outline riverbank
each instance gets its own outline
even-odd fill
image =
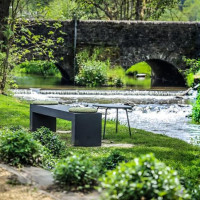
[[[68,150],[79,154],[83,154],[91,158],[95,161],[97,161],[103,157],[108,155],[114,149],[119,149],[121,153],[125,155],[130,159],[141,154],[154,153],[157,158],[168,165],[179,171],[180,175],[194,180],[199,181],[200,173],[200,161],[199,157],[200,153],[200,147],[194,146],[183,141],[178,139],[172,138],[159,134],[154,134],[150,132],[132,128],[132,137],[130,138],[128,134],[128,129],[126,126],[122,125],[119,126],[119,133],[115,135],[115,124],[113,121],[109,121],[107,125],[106,142],[109,143],[123,143],[132,144],[135,146],[131,148],[118,148],[112,147],[108,148],[104,147],[88,148],[82,148],[74,147],[70,146],[70,142],[71,134],[64,134],[60,133],[60,137],[68,143]],[[21,101],[15,98],[8,96],[0,95],[0,129],[7,127],[14,126],[21,126],[27,129],[29,128],[29,103],[25,101]],[[71,130],[71,123],[63,120],[57,120],[57,130]]]
[[[128,104],[133,106],[132,110],[129,112],[130,126],[134,128],[141,129],[155,133],[162,134],[172,137],[179,138],[189,143],[193,137],[200,136],[199,129],[199,125],[191,123],[191,118],[189,117],[192,112],[192,103],[194,100],[196,95],[196,91],[190,91],[190,94],[184,96],[180,96],[185,92],[182,90],[169,90],[165,89],[164,91],[160,90],[123,90],[105,90],[101,88],[101,90],[97,89],[89,90],[84,89],[82,90],[78,89],[58,90],[47,90],[36,88],[29,89],[16,89],[12,90],[15,97],[30,101],[54,101],[66,104],[73,104],[73,106],[91,106],[95,103],[105,103]],[[119,117],[120,123],[124,124],[128,122],[124,110],[119,110]],[[108,116],[107,116],[109,120],[115,119],[116,115],[116,109],[109,109]],[[105,110],[98,110],[104,114]]]

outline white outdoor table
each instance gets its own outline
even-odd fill
[[[94,104],[92,105],[98,108],[96,109],[103,108],[105,109],[105,117],[104,124],[103,139],[105,139],[106,122],[107,116],[107,110],[110,109],[116,109],[116,134],[118,131],[118,110],[121,109],[125,110],[126,112],[127,119],[129,131],[130,138],[131,136],[131,132],[129,120],[128,113],[127,109],[128,110],[132,109],[132,106],[125,105],[119,104]]]

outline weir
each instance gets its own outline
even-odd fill
[[[179,96],[186,90],[174,91],[151,91],[147,90],[143,91],[139,90],[127,90],[122,91],[118,90],[41,90],[36,94],[51,95],[55,95],[59,96],[64,95],[114,95],[112,96],[116,95],[116,96],[120,95],[125,96],[129,95],[134,96]],[[11,91],[15,93],[13,94],[32,94],[32,89],[14,89]]]

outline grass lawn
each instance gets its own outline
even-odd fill
[[[81,147],[77,148],[77,147],[68,146],[67,150],[77,153],[86,155],[92,159],[96,162],[103,157],[107,156],[112,150],[117,149],[125,156],[130,159],[142,154],[150,153],[154,153],[156,158],[170,166],[175,169],[178,170],[180,175],[189,178],[195,179],[195,181],[200,182],[200,147],[194,146],[183,141],[178,139],[172,138],[159,134],[154,134],[150,132],[145,131],[132,128],[132,138],[129,137],[128,129],[126,126],[122,125],[119,126],[119,133],[115,134],[115,123],[109,120],[107,127],[106,139],[115,143],[123,143],[134,144],[134,147],[130,148],[100,147],[87,148]],[[12,97],[0,95],[0,129],[6,126],[19,125],[29,129],[29,103],[16,99]],[[57,129],[62,130],[71,130],[71,124],[72,123],[57,119]],[[61,138],[65,140],[69,145],[71,136],[70,134],[60,134]]]
[[[138,63],[132,66],[128,69],[127,68],[126,74],[137,72],[136,75],[137,73],[140,74],[145,74],[149,76],[151,75],[151,67],[145,62],[141,62],[139,63]]]

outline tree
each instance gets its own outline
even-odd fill
[[[161,20],[168,21],[199,21],[200,19],[200,1],[198,0],[180,0],[180,3],[172,9],[166,9],[166,10],[159,19]]]
[[[178,2],[180,0],[76,0],[80,5],[85,6],[86,9],[90,9],[93,14],[93,18],[99,19],[120,20],[141,20],[154,19],[158,19],[165,10],[167,8],[171,8],[175,6]]]
[[[56,49],[64,43],[64,39],[62,37],[65,33],[61,29],[62,26],[60,22],[53,22],[51,23],[40,20],[30,20],[24,19],[20,16],[18,11],[23,10],[25,5],[31,1],[27,0],[11,0],[11,8],[9,17],[6,25],[4,22],[4,27],[2,31],[3,41],[0,45],[0,89],[1,93],[4,93],[9,73],[16,64],[26,59],[27,55],[31,59],[37,59],[44,58],[53,62],[56,62],[56,59],[63,59],[61,58],[55,58],[54,54],[54,50]],[[35,33],[31,27],[36,24],[39,26],[46,26],[46,30],[45,35]]]
[[[9,8],[11,1],[12,0],[0,0],[0,41],[3,41],[3,27],[4,29],[6,22],[7,24],[7,20],[9,15]]]
[[[0,94],[1,92],[3,93],[5,87],[4,83],[6,82],[7,71],[8,65],[9,49],[8,46],[10,45],[9,42],[9,27],[8,29],[9,23],[9,8],[11,4],[13,7],[12,0],[0,0],[0,66],[0,75],[1,79],[0,86]]]
[[[186,0],[183,5],[183,13],[187,16],[189,21],[199,21],[200,19],[200,1],[198,0]]]

